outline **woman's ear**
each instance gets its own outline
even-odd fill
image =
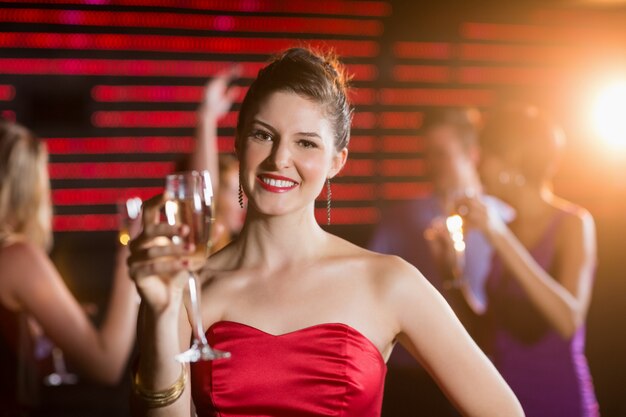
[[[337,152],[333,157],[331,164],[331,168],[329,173],[328,178],[332,178],[339,173],[344,166],[347,160],[348,154],[348,150],[345,146],[341,151]]]

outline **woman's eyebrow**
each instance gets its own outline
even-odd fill
[[[297,132],[296,134],[300,136],[322,139],[322,138],[320,134],[316,132]],[[256,123],[270,130],[274,133],[276,133],[276,129],[275,129],[269,124],[260,120],[256,118],[252,120],[252,124]]]

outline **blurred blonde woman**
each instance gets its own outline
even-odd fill
[[[95,327],[70,292],[47,254],[52,242],[50,186],[47,170],[47,152],[44,143],[25,127],[6,121],[0,121],[0,395],[0,415],[24,415],[33,404],[27,404],[31,398],[24,398],[23,373],[29,362],[33,363],[33,353],[28,349],[30,337],[25,325],[27,319],[34,319],[49,339],[59,347],[82,375],[103,384],[117,384],[123,373],[134,341],[137,307],[135,288],[128,277],[125,261],[127,249],[119,248],[110,304],[100,329]]]

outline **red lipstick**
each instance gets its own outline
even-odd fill
[[[299,185],[297,182],[287,177],[271,174],[261,174],[256,177],[257,182],[262,186],[262,188],[270,192],[278,193],[282,193],[287,192],[293,189]]]

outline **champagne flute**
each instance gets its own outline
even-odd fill
[[[172,240],[178,244],[183,238],[186,243],[194,245],[194,253],[190,255],[187,265],[189,295],[190,293],[193,339],[191,348],[177,355],[176,359],[181,362],[196,362],[230,357],[230,353],[213,349],[207,342],[201,317],[200,290],[195,273],[204,265],[209,253],[210,239],[210,231],[212,219],[212,188],[208,171],[189,171],[166,176],[165,189],[166,199],[164,209],[167,222],[171,225],[187,225],[189,229],[188,235],[184,237],[174,236]]]

